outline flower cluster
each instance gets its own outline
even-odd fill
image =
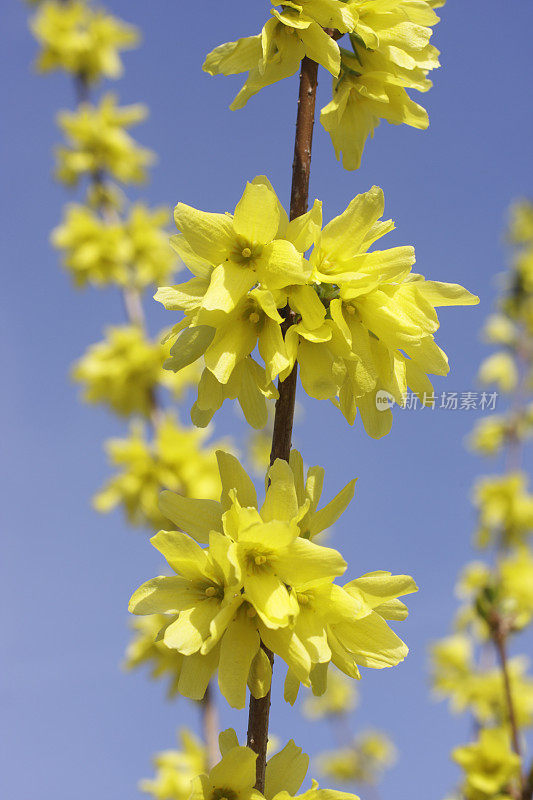
[[[492,728],[481,730],[478,741],[455,749],[452,754],[454,761],[461,766],[465,774],[462,789],[465,800],[509,800],[514,795],[511,787],[515,786],[520,774],[520,757],[512,751],[508,732],[503,728]]]
[[[388,737],[384,733],[368,731],[359,735],[347,746],[334,751],[321,754],[319,761],[319,769],[322,774],[338,783],[347,784],[375,784],[384,770],[393,765],[396,757],[395,749]]]
[[[132,622],[133,635],[126,650],[124,665],[125,669],[132,670],[148,665],[150,669],[150,677],[155,680],[162,678],[169,678],[168,695],[171,698],[178,694],[178,686],[183,656],[175,650],[167,647],[163,641],[157,638],[158,633],[163,629],[168,622],[168,618],[162,614],[134,618]]]
[[[473,640],[463,633],[457,633],[437,642],[432,648],[433,686],[438,696],[449,700],[452,711],[459,713],[470,711],[479,726],[499,726],[505,724],[508,714],[504,686],[500,670],[494,666],[488,669],[476,666]],[[509,661],[509,675],[512,694],[522,700],[517,708],[519,725],[524,728],[533,726],[533,680],[526,673],[529,664],[523,657],[515,657]]]
[[[205,424],[227,396],[238,397],[249,422],[256,427],[267,422],[265,396],[275,396],[274,378],[286,379],[298,360],[303,388],[312,398],[332,400],[352,425],[359,410],[366,432],[377,438],[389,432],[392,421],[392,410],[377,408],[376,392],[387,391],[401,406],[408,386],[422,398],[433,395],[428,373],[446,375],[449,361],[433,339],[439,324],[435,308],[442,305],[471,305],[479,300],[459,285],[429,281],[411,271],[415,260],[414,249],[408,246],[369,251],[370,246],[395,227],[393,221],[383,221],[384,197],[378,186],[356,197],[344,212],[322,228],[322,208],[318,200],[308,213],[290,222],[267,178],[260,176],[248,184],[233,214],[204,213],[179,202],[174,212],[179,233],[171,242],[194,277],[185,283],[160,289],[155,297],[168,309],[183,311],[184,317],[172,330],[176,339],[166,366],[176,372],[203,356],[206,363],[192,417],[196,425]],[[264,363],[264,369],[254,359],[256,347]]]
[[[59,146],[56,150],[57,163],[56,176],[58,180],[68,185],[75,185],[82,176],[99,176],[106,173],[122,183],[142,183],[146,178],[146,169],[154,160],[153,154],[150,150],[140,147],[126,130],[146,118],[146,108],[139,104],[121,107],[117,106],[117,101],[114,95],[107,93],[102,98],[97,106],[84,101],[75,112],[59,112],[58,123],[68,144]]]
[[[182,733],[184,751],[170,751],[158,755],[155,760],[157,775],[155,781],[143,781],[140,787],[158,800],[186,800],[190,797],[199,800],[219,800],[226,798],[233,800],[360,800],[350,793],[319,789],[317,782],[312,781],[312,788],[301,794],[297,794],[305,778],[310,758],[292,740],[267,760],[264,794],[255,788],[257,755],[249,747],[240,746],[234,729],[227,729],[219,735],[221,759],[208,773],[205,766],[193,774],[204,755],[198,742],[187,733]]]
[[[521,467],[521,451],[533,432],[533,417],[530,393],[533,358],[533,284],[528,281],[527,253],[533,254],[533,205],[522,202],[513,207],[508,240],[517,248],[505,278],[500,284],[504,288],[496,312],[489,317],[483,332],[485,341],[498,349],[481,364],[479,379],[482,383],[495,385],[501,393],[511,395],[507,408],[497,415],[486,417],[478,422],[469,440],[472,448],[481,455],[500,455],[506,451],[507,469],[504,473],[482,477],[475,482],[472,498],[477,514],[477,524],[474,544],[486,558],[466,564],[459,579],[457,593],[463,602],[455,619],[455,634],[435,644],[432,649],[434,687],[437,694],[449,700],[453,711],[470,713],[475,723],[476,740],[453,751],[452,757],[465,771],[459,794],[467,800],[506,800],[522,796],[522,773],[526,768],[519,755],[525,745],[524,732],[533,726],[533,683],[527,658],[510,653],[515,640],[533,622],[533,554],[529,543],[533,528],[533,497],[528,488],[528,475]]]
[[[90,347],[73,367],[72,378],[83,387],[83,397],[86,402],[105,404],[117,414],[123,416],[134,414],[149,416],[154,406],[154,395],[158,385],[167,386],[175,396],[182,396],[186,389],[197,382],[199,375],[195,364],[175,375],[163,370],[162,364],[168,356],[168,348],[156,341],[149,341],[139,327],[134,325],[108,327],[105,340]]]
[[[179,736],[181,749],[161,752],[154,757],[153,762],[156,772],[155,778],[142,780],[139,785],[140,790],[150,795],[156,800],[188,800],[191,796],[191,789],[192,781],[207,770],[207,757],[205,745],[200,741],[188,729],[181,729]]]
[[[179,692],[193,699],[202,699],[212,674],[217,670],[220,690],[232,707],[244,707],[247,684],[254,697],[263,697],[270,687],[271,667],[261,642],[289,666],[285,688],[285,699],[294,703],[301,682],[319,694],[326,690],[328,666],[331,662],[352,678],[360,677],[358,666],[381,668],[398,664],[407,654],[406,646],[389,627],[386,620],[404,620],[408,611],[398,596],[417,590],[412,578],[377,571],[340,586],[333,582],[347,567],[338,551],[316,544],[312,538],[338,520],[354,493],[354,480],[324,507],[318,508],[324,471],[314,467],[303,482],[301,455],[294,451],[290,465],[278,459],[269,470],[266,498],[259,511],[255,488],[237,459],[224,451],[217,452],[222,488],[221,501],[195,500],[170,492],[161,493],[160,512],[181,530],[161,531],[151,540],[176,574],[171,577],[159,576],[142,585],[131,598],[130,609],[135,614],[172,614],[159,636],[167,646],[184,655],[178,684]]]
[[[342,157],[345,169],[359,168],[365,143],[383,118],[393,124],[403,123],[422,129],[429,125],[427,112],[408,96],[407,88],[426,92],[432,85],[426,75],[439,65],[438,52],[430,43],[432,28],[439,20],[433,8],[444,3],[433,0],[391,0],[385,4],[379,0],[304,0],[280,4],[272,0],[274,6],[281,5],[281,9],[274,8],[260,34],[221,45],[208,54],[203,69],[211,75],[249,73],[246,82],[231,105],[233,109],[240,109],[261,89],[296,73],[303,58],[307,56],[325,68],[333,77],[333,98],[322,110],[321,122],[330,135],[338,158]],[[338,43],[346,36],[346,47]]]
[[[327,751],[320,753],[317,762],[320,773],[340,784],[375,784],[385,769],[392,765],[395,759],[395,748],[388,736],[381,732],[373,730],[366,730],[351,736],[349,715],[357,705],[357,693],[354,684],[341,673],[336,670],[329,672],[327,690],[321,696],[310,696],[306,698],[303,707],[305,716],[311,719],[328,718],[338,729],[346,746],[331,752]]]
[[[522,472],[511,472],[504,476],[486,477],[480,478],[476,483],[473,494],[473,501],[478,513],[479,522],[476,537],[478,545],[483,547],[495,542],[500,542],[506,544],[515,544],[524,542],[533,530],[533,495],[527,490],[528,476]]]
[[[157,426],[152,440],[147,439],[143,425],[133,424],[128,439],[113,438],[106,444],[110,462],[118,471],[94,497],[94,506],[98,511],[106,513],[121,505],[130,524],[139,526],[158,527],[168,525],[168,517],[159,510],[158,499],[162,487],[193,497],[216,497],[221,489],[213,448],[202,446],[206,437],[203,432],[181,426],[172,416],[168,415],[161,420]]]
[[[43,2],[31,22],[32,33],[42,47],[37,59],[37,69],[42,72],[60,69],[93,83],[102,77],[117,78],[122,74],[122,65],[119,52],[135,46],[140,38],[135,28],[101,9],[95,9],[81,0],[49,0]]]

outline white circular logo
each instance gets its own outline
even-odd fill
[[[384,411],[388,409],[393,407],[395,400],[391,394],[384,390],[377,390],[375,398],[375,402],[376,408],[380,411]]]

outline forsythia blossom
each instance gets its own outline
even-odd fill
[[[168,624],[169,619],[163,615],[154,615],[134,618],[132,623],[133,635],[128,645],[125,656],[124,665],[125,669],[132,670],[145,665],[150,665],[150,677],[154,679],[169,678],[168,696],[173,698],[178,692],[179,678],[184,657],[175,650],[168,648],[163,641],[157,639],[158,632]]]
[[[353,495],[354,481],[324,508],[316,509],[320,492],[312,478],[304,488],[301,484],[299,453],[292,460],[292,466],[278,459],[271,467],[265,501],[259,510],[255,489],[237,459],[221,450],[217,452],[222,488],[221,501],[195,500],[168,491],[161,494],[160,511],[181,530],[161,531],[150,540],[163,555],[176,575],[156,577],[141,586],[130,599],[130,610],[136,614],[173,614],[160,636],[166,645],[185,656],[178,685],[181,694],[200,700],[213,673],[218,669],[218,685],[231,706],[242,708],[245,704],[247,684],[254,697],[264,697],[270,686],[271,666],[260,645],[261,641],[289,665],[285,697],[294,703],[300,681],[319,694],[326,690],[328,665],[332,662],[352,678],[360,677],[358,665],[380,668],[396,665],[407,655],[407,648],[385,621],[405,619],[408,610],[397,596],[417,590],[412,578],[383,572],[367,574],[340,587],[333,580],[344,573],[346,565],[338,551],[313,543],[310,538],[334,522]]]
[[[116,98],[111,94],[105,94],[97,106],[83,102],[75,112],[59,112],[58,123],[68,143],[57,148],[57,179],[69,185],[75,185],[82,175],[98,175],[105,173],[124,183],[139,183],[145,180],[147,167],[154,161],[152,152],[139,146],[127,132],[127,128],[140,122],[146,117],[146,108],[139,104],[118,108]]]
[[[358,783],[375,784],[384,770],[391,766],[394,762],[396,757],[395,749],[389,738],[383,733],[375,731],[368,731],[359,735],[347,746],[334,751],[321,754],[318,764],[321,774],[339,783]]]
[[[220,734],[219,741],[222,758],[211,770],[207,771],[205,747],[187,731],[181,731],[182,749],[165,751],[154,758],[156,773],[155,779],[142,781],[139,787],[157,800],[218,800],[223,797],[233,800],[310,800],[358,800],[355,795],[331,790],[320,790],[316,782],[312,781],[312,788],[301,795],[296,794],[307,773],[309,758],[291,739],[281,751],[268,758],[266,769],[264,794],[253,788],[256,779],[255,764],[257,754],[247,747],[240,746],[234,729],[227,729]]]
[[[110,220],[105,220],[88,206],[72,204],[67,207],[62,223],[52,232],[52,244],[64,252],[64,265],[77,287],[82,287],[89,283],[98,287],[112,284],[139,289],[151,284],[157,284],[170,278],[177,260],[168,245],[168,237],[165,227],[168,222],[168,211],[160,207],[152,210],[141,204],[134,204],[124,220],[117,216]]]
[[[197,411],[207,409],[206,421],[227,396],[237,396],[236,380],[247,394],[262,412],[246,414],[257,428],[267,420],[264,396],[275,377],[285,380],[298,360],[302,384],[308,394],[317,399],[331,399],[352,425],[358,410],[368,433],[377,438],[389,432],[392,420],[391,408],[377,408],[376,392],[386,391],[401,405],[408,386],[420,396],[433,394],[428,374],[446,375],[449,363],[433,336],[440,325],[434,308],[441,305],[471,305],[479,299],[458,285],[429,281],[410,271],[415,261],[414,249],[408,246],[368,252],[372,244],[395,227],[392,221],[383,221],[384,197],[378,186],[352,200],[346,211],[322,228],[322,209],[317,200],[308,213],[290,222],[267,178],[261,176],[248,183],[233,215],[202,212],[179,203],[174,213],[180,235],[173,237],[172,244],[195,277],[185,283],[160,289],[155,297],[168,309],[183,311],[183,319],[174,327],[173,336],[177,336],[166,368],[176,371],[204,356],[205,368],[192,421],[205,425]],[[264,372],[253,359],[256,347],[265,364]],[[309,259],[303,255],[313,246]]]
[[[439,20],[434,10],[438,3],[421,0],[391,0],[385,4],[379,0],[300,0],[281,4],[281,10],[274,8],[260,34],[224,44],[208,54],[203,69],[211,75],[249,73],[245,84],[231,105],[232,110],[242,108],[260,89],[296,73],[304,55],[315,61],[333,75],[333,99],[321,112],[321,122],[330,134],[338,158],[342,155],[345,169],[359,168],[366,139],[372,134],[382,118],[396,125],[403,123],[419,128],[428,128],[427,112],[408,96],[407,88],[426,92],[432,85],[427,76],[429,71],[439,66],[438,51],[430,43],[432,28]],[[338,43],[347,35],[347,46]]]
[[[45,72],[56,69],[61,69],[80,77],[89,82],[97,81],[100,77],[117,78],[122,74],[122,64],[118,51],[134,47],[140,38],[136,29],[103,10],[93,8],[86,2],[71,0],[64,2],[50,0],[42,3],[31,23],[32,32],[42,48],[37,60],[38,71]]]
[[[508,732],[502,728],[489,728],[480,731],[478,741],[455,749],[452,754],[454,761],[460,765],[465,773],[465,780],[463,789],[466,800],[491,800],[508,792],[508,788],[520,775],[520,757],[511,750]]]
[[[135,325],[109,327],[107,331],[105,340],[89,347],[86,353],[73,367],[72,378],[83,387],[83,398],[88,403],[102,403],[109,406],[116,414],[123,415],[138,414],[149,416],[154,406],[154,397],[158,385],[166,386],[179,396],[189,386],[197,382],[199,375],[194,365],[173,376],[161,367],[168,356],[168,347],[147,339],[143,331]]]
[[[220,492],[220,485],[214,453],[211,448],[201,449],[206,437],[204,433],[183,427],[169,415],[159,422],[152,441],[147,440],[142,425],[133,425],[128,439],[112,439],[106,444],[110,462],[118,471],[95,496],[93,502],[98,511],[106,513],[121,505],[130,524],[144,526],[162,526],[167,524],[167,517],[159,511],[158,500],[161,489],[166,488],[194,497],[214,497]]]
[[[155,778],[142,780],[139,785],[140,790],[150,795],[157,800],[189,800],[191,793],[191,785],[193,780],[207,769],[207,757],[205,745],[199,740],[188,729],[182,729],[179,735],[181,750],[169,750],[159,753],[154,757],[153,762],[156,772]]]
[[[486,546],[492,542],[497,541],[507,544],[514,544],[522,542],[527,538],[533,529],[533,496],[527,490],[527,476],[519,471],[505,476],[487,477],[479,479],[474,488],[473,496],[474,504],[478,510],[479,522],[477,533],[477,541],[480,547]]]

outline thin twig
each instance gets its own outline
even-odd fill
[[[201,701],[202,713],[202,729],[204,742],[206,747],[208,768],[211,769],[219,760],[219,755],[218,736],[219,728],[218,715],[211,685],[208,685],[203,700]]]
[[[318,64],[305,57],[302,62],[300,78],[290,205],[290,220],[296,219],[307,211],[308,204],[309,184],[316,95]],[[276,404],[270,461],[271,465],[277,458],[289,461],[291,446],[297,379],[297,362],[289,375],[284,381],[278,381],[279,397]],[[271,691],[265,697],[257,699],[250,695],[247,745],[258,754],[256,765],[256,789],[264,793]],[[284,319],[282,330],[284,334],[292,322],[292,313],[288,305],[283,312]],[[272,666],[274,658],[272,652],[263,646]]]
[[[512,747],[521,760],[522,754],[514,700],[511,687],[510,676],[508,665],[507,644],[507,635],[502,625],[501,619],[498,617],[491,622],[490,629],[500,665],[502,676],[505,700],[507,707],[508,718],[511,734]]]

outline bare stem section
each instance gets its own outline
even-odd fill
[[[317,83],[318,64],[305,57],[301,67],[293,165],[290,207],[290,219],[292,220],[306,213],[308,206],[309,184]],[[289,376],[283,381],[278,382],[279,398],[276,405],[270,462],[271,464],[278,458],[288,461],[290,456],[297,380],[297,364],[295,364]],[[256,789],[264,793],[269,717],[271,695],[270,690],[264,698],[250,698],[247,745],[258,754],[256,765]],[[282,328],[284,333],[292,322],[290,309],[288,305],[283,312],[285,320]],[[273,666],[274,657],[270,650],[263,648]]]
[[[203,699],[201,702],[203,738],[206,746],[208,767],[212,769],[219,760],[219,752],[218,741],[219,727],[218,716],[211,685],[208,685]]]
[[[517,722],[514,700],[511,687],[508,663],[506,640],[506,634],[501,628],[501,624],[497,624],[492,627],[492,633],[493,639],[501,669],[504,688],[504,693],[506,702],[513,749],[520,758],[522,757],[521,748],[519,737],[519,730]]]

